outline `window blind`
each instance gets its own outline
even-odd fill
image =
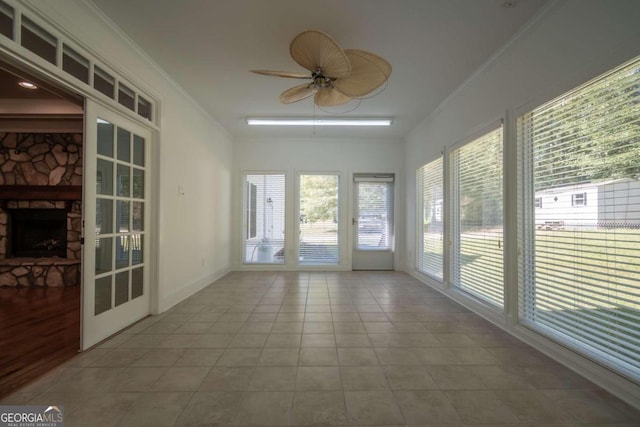
[[[285,208],[285,174],[246,174],[245,178],[244,235],[244,263],[277,264],[284,264]]]
[[[452,277],[453,285],[501,309],[504,301],[503,254],[503,138],[502,126],[453,151],[450,155],[451,166],[452,216]]]
[[[419,168],[417,174],[418,190],[418,231],[419,235],[418,242],[419,247],[417,252],[418,258],[418,270],[441,280],[443,279],[443,209],[444,205],[443,190],[443,159],[441,157]]]
[[[517,118],[521,197],[519,201],[520,245],[522,253],[519,272],[521,322],[592,358],[632,378],[640,379],[640,180],[640,60],[633,61]]]
[[[300,175],[299,184],[299,233],[298,250],[299,264],[337,264],[339,260],[338,236],[339,232],[338,198],[339,190],[339,175]]]
[[[390,250],[392,243],[393,221],[393,177],[377,179],[373,177],[366,178],[356,178],[357,218],[356,249],[361,250]]]

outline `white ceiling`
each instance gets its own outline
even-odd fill
[[[297,80],[254,75],[247,70],[254,69],[303,71],[289,56],[289,43],[294,36],[308,28],[328,32],[342,47],[369,50],[387,59],[394,67],[388,86],[377,96],[365,100],[347,116],[392,116],[395,124],[389,129],[336,128],[315,130],[315,136],[338,137],[374,137],[384,139],[402,139],[409,132],[509,40],[544,4],[545,0],[347,0],[309,0],[91,0],[161,66],[235,137],[310,137],[313,130],[306,128],[279,128],[249,127],[243,122],[246,116],[332,116],[339,114],[314,109],[312,98],[288,105],[280,104],[278,97],[282,91],[301,82]],[[327,109],[339,113],[352,105]]]

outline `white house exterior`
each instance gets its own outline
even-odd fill
[[[544,228],[555,229],[569,227],[612,227],[635,228],[640,227],[640,181],[629,178],[624,178],[605,182],[580,184],[554,188],[536,192],[535,197],[535,220],[537,228]]]

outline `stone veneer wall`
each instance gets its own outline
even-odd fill
[[[78,286],[80,282],[80,275],[82,219],[82,205],[81,201],[27,200],[8,200],[4,205],[0,205],[0,286]],[[20,185],[47,186],[70,185],[82,186],[82,134],[23,134],[9,133],[0,146],[0,192],[3,186]],[[8,209],[67,209],[67,258],[7,258]]]

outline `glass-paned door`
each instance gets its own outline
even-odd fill
[[[306,174],[299,176],[299,208],[298,217],[299,221],[298,258],[299,264],[316,265],[339,264],[339,176],[335,174]]]
[[[352,270],[393,270],[394,220],[393,222],[394,178],[393,174],[356,174],[354,178],[354,216],[352,221],[354,242],[352,257]]]
[[[83,255],[83,349],[89,347],[145,316],[149,313],[148,259],[149,223],[149,170],[150,132],[132,121],[87,100],[84,199],[84,227],[85,245]]]

